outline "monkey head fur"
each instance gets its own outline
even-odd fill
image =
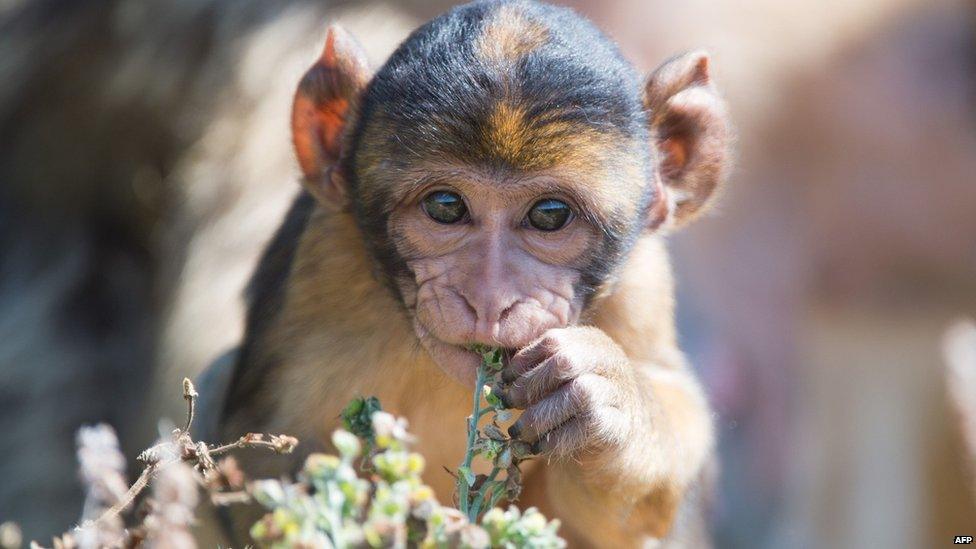
[[[460,381],[472,380],[478,358],[465,347],[479,342],[518,350],[549,329],[576,324],[614,283],[613,274],[640,236],[695,217],[724,176],[729,136],[723,104],[710,82],[707,56],[696,52],[671,60],[644,82],[608,39],[571,10],[522,1],[488,1],[459,7],[417,29],[374,75],[354,39],[337,27],[330,28],[322,56],[304,77],[296,95],[293,114],[294,141],[307,188],[322,206],[352,213],[375,264],[375,276],[389,287],[412,321],[419,341],[443,369]],[[539,217],[562,224],[538,228],[531,220]],[[449,218],[436,219],[430,208],[446,209]]]

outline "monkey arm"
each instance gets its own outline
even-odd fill
[[[551,462],[536,473],[544,475],[545,501],[537,503],[553,510],[571,532],[571,536],[586,545],[613,547],[637,546],[648,537],[663,538],[668,535],[688,491],[700,477],[712,449],[712,428],[707,405],[702,389],[690,371],[669,369],[649,364],[633,364],[637,369],[645,421],[637,421],[631,441],[617,450]]]
[[[660,464],[659,474],[676,484],[683,487],[697,479],[703,466],[710,456],[713,449],[713,430],[710,411],[703,389],[691,371],[683,369],[677,370],[642,364],[639,371],[641,382],[650,402],[651,426],[654,435],[648,435],[648,444],[635,444],[639,453],[646,456],[649,451],[659,452],[659,457],[647,456]]]

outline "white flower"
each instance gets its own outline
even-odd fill
[[[359,439],[351,433],[341,429],[333,431],[332,439],[333,444],[345,460],[350,460],[360,455],[361,449],[361,445]]]

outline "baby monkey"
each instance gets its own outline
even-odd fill
[[[693,52],[670,60],[643,81],[606,36],[571,10],[528,1],[487,1],[462,5],[418,28],[375,73],[354,39],[337,26],[328,30],[324,51],[297,86],[291,124],[304,187],[264,254],[250,286],[246,334],[227,375],[219,431],[227,439],[246,431],[286,432],[300,437],[305,452],[325,448],[343,406],[353,397],[376,394],[388,410],[407,417],[429,464],[426,480],[444,503],[452,501],[453,479],[441,469],[456,466],[464,452],[464,424],[480,356],[468,349],[476,343],[504,348],[510,357],[503,373],[505,402],[523,412],[509,431],[543,455],[527,464],[521,506],[535,506],[563,523],[560,533],[576,547],[707,546],[699,489],[714,445],[709,406],[675,341],[672,274],[661,234],[696,218],[726,176],[731,135],[724,104],[713,85],[707,55]],[[253,458],[243,464],[252,475],[282,474],[281,460]]]

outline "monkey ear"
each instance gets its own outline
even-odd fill
[[[701,212],[716,188],[722,184],[729,170],[732,134],[726,108],[709,75],[709,56],[703,52],[692,52],[674,58],[666,62],[650,76],[645,88],[645,107],[649,113],[652,138],[659,152],[659,185],[663,181],[663,189],[649,221],[654,228],[666,221],[676,226],[688,222]]]
[[[358,101],[372,74],[364,51],[351,35],[334,23],[328,29],[324,48],[320,57],[305,74],[300,82],[294,98],[292,114],[293,141],[306,188],[322,204],[337,208],[345,207],[347,198],[346,177],[337,167],[342,151],[350,107]]]

